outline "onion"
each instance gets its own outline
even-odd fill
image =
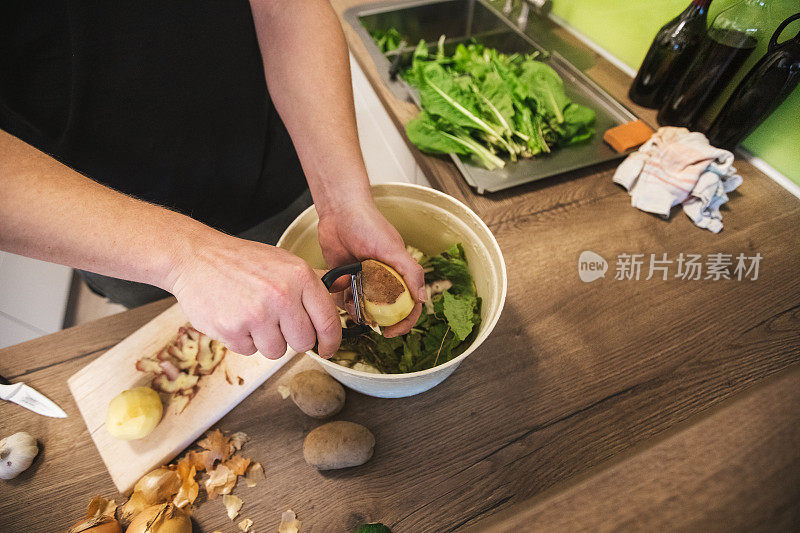
[[[192,525],[189,513],[185,510],[177,507],[172,504],[162,504],[147,508],[136,516],[126,531],[126,533],[192,533]]]
[[[151,505],[146,500],[141,492],[134,492],[129,499],[120,509],[120,521],[124,524],[128,524],[142,511]]]
[[[147,505],[153,505],[167,502],[179,491],[181,484],[181,478],[177,472],[165,467],[161,467],[148,473],[139,480],[134,487],[134,493],[140,493]]]

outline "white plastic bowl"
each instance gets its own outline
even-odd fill
[[[328,373],[347,387],[371,396],[386,398],[406,397],[423,392],[439,384],[451,374],[463,360],[475,351],[493,330],[499,318],[506,298],[507,278],[505,263],[500,249],[490,230],[477,215],[464,204],[445,194],[429,188],[405,183],[391,183],[373,186],[372,194],[380,211],[397,229],[407,243],[430,255],[437,254],[456,242],[462,242],[478,293],[482,300],[482,319],[477,337],[464,353],[450,361],[427,370],[402,374],[375,374],[350,369],[322,358],[312,351],[308,352]],[[318,214],[312,205],[297,217],[281,236],[278,245],[305,259],[312,267],[322,269],[326,267],[317,239]]]

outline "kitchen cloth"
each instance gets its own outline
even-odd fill
[[[732,152],[711,146],[703,133],[691,132],[687,128],[662,127],[634,153],[630,154],[616,170],[612,181],[621,185],[630,193],[632,206],[667,218],[673,206],[682,203],[684,212],[699,227],[718,233],[723,227],[720,206],[728,201],[727,193],[735,189],[743,182],[732,165],[734,158]]]

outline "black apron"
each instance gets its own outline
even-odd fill
[[[285,208],[308,187],[286,129],[268,97],[262,63],[248,1],[244,0],[144,0],[128,1],[48,0],[5,0],[0,3],[0,128],[49,154],[80,173],[117,190],[179,211],[228,233],[239,233]]]

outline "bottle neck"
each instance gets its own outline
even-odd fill
[[[695,8],[698,11],[702,13],[707,11],[712,0],[692,0],[691,7]]]

